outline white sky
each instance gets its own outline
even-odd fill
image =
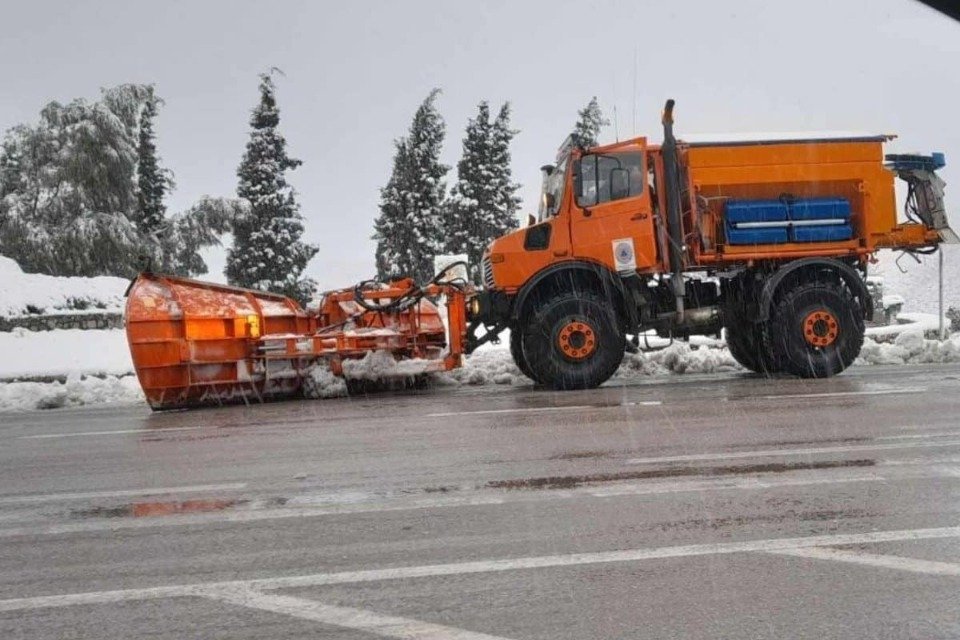
[[[523,184],[524,212],[533,211],[539,186],[538,166],[550,160],[583,105],[596,93],[611,119],[616,104],[620,138],[643,134],[660,141],[659,114],[666,97],[676,98],[677,131],[863,130],[899,133],[892,150],[944,151],[947,155],[946,181],[960,186],[960,25],[912,0],[701,1],[642,2],[634,0],[473,1],[231,2],[123,1],[86,3],[6,0],[0,44],[0,129],[33,120],[47,101],[97,96],[99,87],[126,82],[155,83],[166,103],[156,124],[163,163],[175,172],[178,188],[168,199],[172,212],[187,207],[201,195],[233,196],[236,185],[235,171],[247,140],[249,112],[257,100],[257,73],[276,65],[287,74],[277,82],[283,129],[293,154],[305,164],[290,175],[307,221],[307,238],[321,247],[308,270],[325,287],[346,286],[373,273],[372,227],[381,187],[389,177],[394,138],[404,134],[417,105],[435,85],[444,89],[438,105],[449,126],[444,160],[453,167],[459,157],[464,126],[481,99],[512,102],[518,135],[513,146],[514,175]],[[210,267],[222,269],[222,255]],[[613,140],[613,126],[603,136]]]

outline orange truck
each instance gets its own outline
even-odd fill
[[[674,137],[672,99],[663,111],[664,140],[659,146],[638,138],[589,149],[568,138],[552,164],[544,167],[539,215],[525,227],[492,241],[482,259],[480,289],[447,268],[425,286],[406,280],[386,284],[370,282],[326,294],[310,312],[281,296],[144,273],[130,286],[126,328],[136,370],[151,406],[157,409],[300,394],[317,383],[317,371],[347,376],[374,352],[388,352],[397,362],[399,375],[411,376],[458,367],[465,355],[509,328],[511,354],[521,371],[541,386],[556,389],[593,388],[613,375],[627,351],[639,350],[648,331],[674,338],[725,333],[730,352],[746,368],[762,374],[785,373],[803,377],[827,377],[841,372],[857,358],[873,307],[865,282],[866,268],[880,248],[925,254],[957,239],[948,224],[943,202],[942,155],[883,155],[887,135],[764,136],[753,139]],[[894,185],[896,177],[906,184],[904,219],[899,221]],[[436,300],[445,299],[447,322],[443,324]]]

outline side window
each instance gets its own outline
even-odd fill
[[[580,188],[576,203],[582,207],[595,205],[638,196],[643,193],[645,178],[643,171],[642,153],[637,152],[620,152],[606,155],[592,154],[584,156],[580,162]]]

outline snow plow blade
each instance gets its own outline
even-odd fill
[[[465,287],[437,284],[419,288],[410,280],[325,293],[316,310],[306,311],[295,301],[280,295],[144,272],[131,285],[126,296],[125,327],[134,367],[149,405],[156,410],[262,401],[303,395],[305,383],[319,368],[339,376],[353,372],[369,381],[371,373],[360,366],[370,353],[379,354],[375,374],[383,377],[416,375],[460,366],[466,331]],[[450,339],[437,307],[427,297],[446,295]],[[383,368],[383,352],[388,353],[400,365],[393,371]]]

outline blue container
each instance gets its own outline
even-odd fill
[[[788,208],[786,204],[778,200],[730,200],[726,202],[725,211],[726,221],[732,225],[745,222],[765,222],[784,221],[788,220]]]
[[[839,225],[827,225],[799,226],[791,227],[790,234],[794,242],[815,242],[842,241],[851,239],[853,235],[853,231],[851,225],[847,224]]]
[[[728,244],[741,245],[779,244],[788,242],[788,231],[786,226],[773,228],[762,228],[740,229],[734,228],[728,225],[726,231]]]
[[[815,220],[834,220],[841,219],[847,222],[850,218],[851,212],[850,203],[845,198],[811,198],[794,200],[789,206],[789,216],[791,220],[800,220],[804,221]]]

